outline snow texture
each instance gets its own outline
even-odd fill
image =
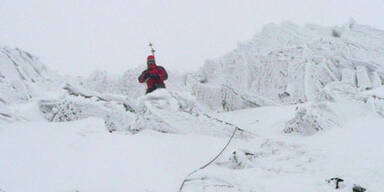
[[[87,77],[61,76],[49,70],[34,56],[20,49],[0,48],[0,152],[4,157],[0,157],[0,191],[12,192],[25,191],[33,192],[140,191],[152,192],[177,191],[185,178],[184,192],[263,192],[290,191],[332,192],[336,184],[326,181],[336,177],[344,179],[339,191],[350,192],[355,184],[374,192],[381,192],[384,188],[383,144],[384,124],[384,32],[352,21],[346,25],[333,27],[324,27],[312,25],[300,26],[287,22],[280,25],[269,24],[249,41],[240,43],[236,49],[220,58],[208,60],[200,70],[186,74],[170,71],[166,89],[160,89],[144,96],[145,85],[137,83],[137,77],[144,68],[129,69],[120,76],[98,70]],[[216,161],[187,178],[185,176],[205,164],[221,150],[236,127],[237,133],[228,147]]]

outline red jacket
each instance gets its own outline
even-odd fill
[[[154,86],[161,85],[165,87],[164,82],[164,80],[167,80],[168,76],[167,72],[166,71],[162,66],[158,66],[155,64],[150,64],[146,70],[142,72],[143,73],[139,76],[138,80],[140,83],[144,83],[146,80],[147,88],[148,89],[154,88]]]

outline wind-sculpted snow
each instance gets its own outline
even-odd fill
[[[285,127],[284,132],[289,134],[294,132],[308,136],[312,135],[321,130],[334,128],[338,126],[336,113],[330,109],[327,103],[316,103],[318,104],[313,104],[302,108],[298,107],[297,108],[296,116],[292,119],[286,123]]]
[[[200,77],[203,81],[196,81],[196,84],[202,84],[219,89],[224,85],[234,88],[238,91],[268,99],[278,104],[299,103],[309,101],[321,101],[325,99],[321,93],[323,88],[329,83],[342,80],[347,81],[362,90],[370,89],[380,86],[384,77],[384,62],[381,58],[384,53],[384,32],[351,22],[342,27],[299,26],[289,23],[284,23],[280,25],[268,25],[249,42],[239,44],[238,48],[223,57],[208,61],[199,72]],[[211,92],[198,90],[194,92],[200,100],[215,109],[223,109],[221,105],[215,104],[211,100]],[[222,97],[223,93],[217,92],[215,96]],[[338,35],[334,36],[336,30]],[[265,103],[258,103],[264,106]]]
[[[37,58],[18,49],[12,50],[4,48],[1,52],[1,62],[0,102],[2,106],[0,110],[0,120],[5,122],[20,121],[31,119],[28,115],[16,110],[11,110],[17,108],[16,104],[31,103],[37,102],[36,106],[46,120],[54,122],[61,122],[74,121],[90,117],[97,117],[103,119],[109,132],[136,133],[145,129],[149,129],[169,133],[187,133],[217,135],[229,135],[234,128],[209,117],[204,112],[206,107],[197,104],[193,96],[174,91],[159,90],[152,94],[135,99],[144,93],[144,87],[137,82],[138,71],[127,71],[121,79],[115,78],[109,78],[104,72],[95,72],[85,81],[80,78],[57,78],[53,72],[47,70],[44,66],[40,64]],[[170,79],[169,88],[175,90],[183,90],[180,85],[180,81],[173,80],[173,78],[183,78],[174,74]],[[229,103],[225,105],[228,110],[233,110],[237,108]],[[163,107],[160,102],[166,102]],[[197,126],[187,126],[192,123]]]
[[[287,22],[280,25],[271,24],[266,26],[248,42],[240,43],[236,49],[222,57],[207,61],[199,71],[186,74],[179,74],[169,70],[170,78],[167,82],[167,87],[172,90],[192,92],[199,102],[216,111],[230,111],[258,106],[301,103],[309,101],[322,101],[326,99],[321,93],[325,86],[332,82],[341,81],[349,83],[362,91],[382,86],[384,77],[384,31],[357,24],[352,21],[346,25],[334,27],[324,27],[312,25],[298,26]],[[84,83],[84,87],[101,92],[110,92],[127,95],[135,98],[143,94],[144,86],[137,83],[137,77],[143,69],[139,67],[125,72],[122,77],[109,75],[105,72],[94,72]]]
[[[287,22],[280,25],[272,24],[265,26],[263,30],[247,42],[240,43],[236,49],[222,57],[209,60],[199,71],[186,74],[177,73],[171,70],[166,88],[178,91],[192,92],[200,103],[215,111],[229,111],[259,106],[302,103],[309,101],[323,101],[327,99],[321,94],[325,86],[332,82],[341,81],[349,83],[362,91],[382,86],[384,77],[384,31],[357,24],[351,21],[343,26],[329,27],[324,27],[312,25],[300,26]],[[137,83],[137,79],[144,66],[128,70],[121,76],[112,75],[105,72],[97,71],[93,73],[86,79],[82,83],[85,88],[104,93],[123,94],[133,98],[143,95],[145,86]]]
[[[132,123],[135,117],[136,107],[136,102],[132,99],[116,96],[118,95],[107,95],[81,88],[68,84],[63,87],[67,92],[58,98],[47,100],[40,100],[38,104],[39,108],[43,115],[48,121],[57,122],[73,121],[90,117],[97,117],[104,120],[106,127],[109,132],[119,131],[128,132],[130,123]]]
[[[322,102],[308,103],[297,107],[295,117],[285,123],[284,133],[298,133],[304,135],[312,135],[321,130],[328,130],[336,128],[340,128],[342,124],[351,120],[360,113],[364,115],[361,111],[365,111],[368,110],[379,115],[383,116],[384,112],[384,95],[382,95],[383,91],[382,87],[374,89],[369,91],[361,92],[359,88],[355,87],[348,83],[342,82],[331,82],[324,88],[322,93],[328,101]]]
[[[0,103],[15,103],[20,102],[27,101],[33,97],[40,94],[38,87],[43,86],[49,84],[52,79],[53,75],[47,71],[46,67],[40,63],[38,59],[27,52],[18,49],[0,48]]]
[[[73,121],[90,117],[96,117],[104,119],[106,127],[109,132],[119,132],[131,134],[135,134],[144,130],[152,130],[164,133],[187,134],[199,134],[217,136],[229,136],[233,131],[235,126],[218,120],[203,112],[193,96],[186,93],[175,92],[166,90],[157,90],[150,94],[140,97],[137,102],[128,98],[110,97],[90,91],[78,89],[69,85],[64,86],[70,93],[54,100],[39,100],[39,109],[48,121],[59,122]],[[237,136],[242,137],[248,137],[252,136],[241,130]]]
[[[0,117],[0,121],[15,121],[23,119],[12,113],[8,106],[14,104],[30,102],[33,97],[38,97],[44,95],[45,92],[40,90],[50,90],[56,82],[54,79],[57,79],[53,72],[48,71],[45,66],[41,64],[38,58],[25,51],[18,49],[12,49],[4,47],[0,47]]]
[[[158,90],[146,96],[139,98],[140,106],[139,105],[140,110],[134,123],[130,125],[131,129],[135,131],[135,132],[147,129],[155,130],[166,133],[191,134],[199,134],[215,136],[227,136],[231,135],[235,127],[236,126],[223,122],[222,122],[203,112],[199,107],[194,97],[186,93],[182,93],[169,91],[165,90]],[[250,137],[251,135],[241,130],[237,136],[245,138],[246,137]]]
[[[41,100],[39,103],[39,108],[42,113],[47,120],[54,122],[62,122],[73,121],[82,119],[90,117],[98,117],[104,120],[106,127],[109,132],[120,131],[128,131],[128,125],[133,121],[134,117],[133,113],[125,110],[123,106],[112,102],[111,103],[99,101],[99,102],[94,101],[82,98],[75,97],[71,96],[67,96],[57,100]]]

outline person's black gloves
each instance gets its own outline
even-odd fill
[[[157,74],[155,74],[145,73],[143,77],[146,81],[148,79],[159,80],[160,78],[161,77]]]
[[[160,79],[160,76],[156,74],[149,74],[149,77],[152,79],[156,80]]]
[[[146,80],[150,77],[150,74],[146,73],[145,73],[143,77],[145,81]]]

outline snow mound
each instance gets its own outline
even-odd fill
[[[134,101],[128,99],[102,95],[85,90],[78,89],[70,85],[66,85],[65,88],[69,93],[64,94],[58,98],[49,100],[39,100],[38,105],[39,109],[46,120],[54,122],[62,122],[73,121],[90,117],[95,117],[103,119],[107,129],[110,132],[118,131],[127,132],[129,131],[129,126],[133,121],[135,117]]]
[[[127,134],[135,134],[145,130],[152,130],[164,133],[187,134],[197,134],[219,136],[227,136],[231,135],[236,126],[219,120],[204,112],[192,95],[186,93],[171,91],[164,89],[157,90],[147,95],[142,96],[135,101],[128,98],[122,98],[115,96],[102,95],[88,90],[83,90],[67,84],[64,88],[69,92],[60,97],[52,100],[39,100],[38,105],[40,111],[46,120],[54,122],[62,122],[73,121],[91,117],[95,117],[104,119],[105,126],[109,132],[119,132]],[[241,130],[237,136],[242,137],[250,137],[250,135]]]
[[[194,98],[191,94],[169,91],[165,89],[161,89],[140,98],[139,99],[139,108],[137,118],[133,124],[131,124],[131,129],[135,132],[147,129],[155,130],[166,133],[193,134],[199,134],[217,136],[227,136],[231,135],[236,125],[231,125],[225,122],[223,122],[203,112]],[[249,135],[241,130],[238,136],[243,137],[249,137]]]
[[[383,116],[384,112],[384,100],[382,87],[367,91],[361,93],[360,89],[342,81],[329,83],[323,90],[323,94],[325,95],[326,101],[322,102],[309,103],[296,107],[296,113],[294,118],[286,122],[284,130],[285,133],[298,133],[304,135],[312,135],[321,130],[329,130],[333,128],[339,128],[346,122],[353,120],[357,116],[365,116],[373,114]]]
[[[304,108],[297,107],[297,111],[295,117],[286,123],[284,131],[286,133],[293,133],[293,132],[308,136],[312,135],[319,131],[326,129],[330,129],[339,126],[336,119],[337,117],[336,113],[331,110],[327,103],[318,103],[313,105],[302,107]]]

